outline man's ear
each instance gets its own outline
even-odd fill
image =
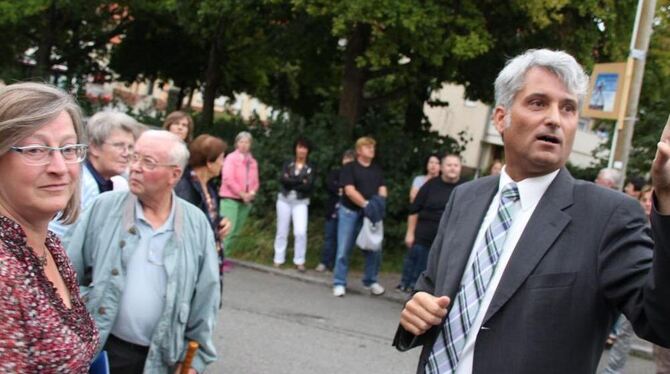
[[[505,116],[507,115],[507,111],[504,107],[499,105],[495,107],[492,117],[493,123],[496,128],[500,134],[502,136],[504,132],[505,124]]]
[[[175,181],[175,184],[180,180],[183,173],[183,169],[180,167],[175,167],[173,168],[172,169],[172,177]]]

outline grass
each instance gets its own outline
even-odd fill
[[[274,252],[274,238],[276,231],[276,212],[252,212],[244,226],[238,239],[231,251],[230,256],[237,259],[254,262],[266,265],[272,265]],[[306,261],[307,269],[313,269],[320,262],[324,231],[324,216],[317,213],[310,215],[308,226],[308,239]],[[403,243],[390,243],[385,239],[383,250],[381,272],[390,273],[401,273],[403,257],[406,251]],[[364,258],[360,250],[354,249],[350,258],[350,270],[363,271]],[[291,263],[293,247],[292,235],[289,235],[289,242],[287,250],[287,263]]]

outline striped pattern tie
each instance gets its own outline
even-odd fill
[[[454,373],[455,371],[469,331],[477,315],[484,295],[492,277],[499,259],[508,231],[511,226],[515,214],[520,208],[519,200],[520,198],[518,189],[515,183],[510,183],[503,187],[500,197],[501,201],[496,217],[485,232],[485,240],[476,250],[475,258],[471,266],[464,273],[459,291],[453,302],[449,312],[426,363],[424,371],[428,374],[435,374]]]

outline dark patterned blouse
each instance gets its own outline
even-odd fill
[[[80,297],[76,276],[60,242],[54,234],[49,232],[45,243],[69,291],[71,299],[71,309],[66,307],[53,284],[48,280],[36,255],[28,248],[25,233],[19,225],[6,217],[0,216],[0,373],[87,373],[98,345],[98,332]]]

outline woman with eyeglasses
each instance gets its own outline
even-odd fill
[[[87,147],[80,143],[82,136],[80,109],[69,95],[55,87],[36,83],[18,83],[0,88],[0,174],[3,178],[0,184],[0,372],[32,373],[53,372],[86,373],[98,346],[98,332],[80,297],[74,271],[58,238],[47,229],[49,222],[57,212],[62,211],[61,219],[67,223],[76,219],[79,212],[79,178],[81,163],[85,159]]]
[[[80,206],[82,211],[96,199],[100,194],[114,190],[128,190],[127,171],[130,157],[133,153],[135,141],[140,134],[144,130],[144,126],[125,113],[109,111],[103,111],[95,114],[87,120],[86,131],[88,138],[87,160],[83,163],[80,180],[81,187]],[[48,228],[62,238],[71,230],[74,225],[67,225],[60,222],[59,217],[54,217]]]

